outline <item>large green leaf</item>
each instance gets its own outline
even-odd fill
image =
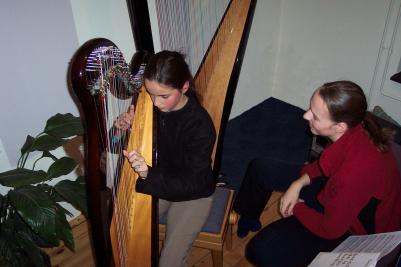
[[[75,248],[73,235],[72,233],[72,229],[66,218],[65,213],[60,210],[57,211],[56,222],[56,227],[57,235],[59,239],[64,241],[64,243],[70,250],[74,251],[74,246]]]
[[[14,241],[14,225],[10,220],[6,220],[1,223],[0,232],[0,257],[3,258],[4,262],[1,266],[9,266],[11,265],[11,261],[14,255],[14,250],[15,252],[18,248]]]
[[[28,257],[33,264],[38,267],[44,267],[48,265],[45,263],[49,261],[48,256],[46,260],[46,255],[41,253],[41,250],[30,237],[30,236],[25,233],[27,232],[19,232],[16,236],[15,241]]]
[[[42,182],[48,180],[46,172],[45,172],[41,170],[36,171],[23,168],[16,168],[16,169],[0,173],[0,184],[4,186],[11,187],[18,187]]]
[[[55,137],[64,138],[83,134],[83,129],[81,119],[78,117],[76,117],[69,113],[63,114],[59,113],[48,119],[44,132]]]
[[[79,181],[78,177],[76,181],[67,180],[63,180],[57,183],[54,187],[57,193],[61,195],[65,200],[83,213],[86,217],[88,215],[87,206],[86,190],[85,185],[84,183],[79,182],[80,180]]]
[[[54,246],[42,238],[32,230],[29,226],[22,218],[17,212],[11,219],[12,224],[13,222],[14,227],[13,231],[15,232],[22,233],[23,231],[24,235],[28,235],[30,239],[34,241],[37,246],[45,248],[53,247]]]
[[[17,245],[15,241],[15,238],[9,238],[5,236],[1,235],[3,236],[0,236],[0,266],[5,267],[12,267],[29,266],[27,257],[23,255],[21,255],[21,252]]]
[[[2,221],[0,229],[0,258],[4,258],[4,263],[0,263],[0,266],[14,266],[18,267],[23,266],[32,266],[32,262],[37,266],[43,266],[48,265],[49,259],[40,250],[37,245],[37,235],[22,221],[20,216],[9,216],[6,220]]]
[[[40,137],[36,138],[30,148],[30,151],[50,151],[55,149],[63,145],[68,141],[57,137],[56,137],[48,135],[41,135]]]
[[[10,201],[24,221],[30,226],[30,228],[42,238],[54,246],[58,245],[59,241],[57,238],[55,227],[56,217],[56,212],[55,203],[51,199],[48,194],[33,186],[27,186],[9,191]]]
[[[48,172],[48,179],[59,177],[63,175],[69,174],[70,172],[74,170],[77,165],[75,161],[71,158],[67,157],[62,157],[56,161],[49,167]]]

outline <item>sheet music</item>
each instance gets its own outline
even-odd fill
[[[345,266],[349,267],[366,266],[366,267],[375,266],[380,259],[394,250],[401,242],[401,231],[394,232],[356,236],[350,236],[331,252],[323,252],[319,253],[309,266],[311,267],[326,266]]]
[[[373,253],[351,252],[320,252],[317,256],[308,267],[320,267],[324,266],[337,267],[375,267],[379,257],[380,253]]]

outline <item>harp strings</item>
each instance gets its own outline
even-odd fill
[[[187,56],[187,61],[193,74],[196,73],[205,55],[227,7],[231,0],[184,0],[170,1],[156,0],[156,9],[158,20],[161,50],[174,50],[179,51]]]
[[[224,52],[224,47],[232,30],[233,21],[236,17],[236,11],[243,0],[207,0],[203,1],[193,0],[186,0],[168,1],[156,0],[156,7],[158,18],[160,41],[162,49],[179,51],[186,56],[186,60],[191,70],[195,77],[195,89],[200,102],[203,103],[210,80],[215,70],[215,66],[219,63]]]
[[[114,177],[113,189],[112,190],[113,194],[114,214],[117,232],[117,239],[121,266],[125,266],[126,260],[128,258],[128,254],[126,250],[129,237],[129,229],[130,225],[129,221],[130,217],[130,205],[133,205],[130,196],[134,190],[132,181],[128,179],[121,180],[123,163],[122,150],[127,148],[127,145],[130,134],[130,126],[125,133],[118,133],[114,136],[120,136],[117,143],[112,148],[118,156],[117,160],[114,160],[112,168],[116,171],[110,174]],[[129,101],[111,101],[112,105],[114,111],[108,116],[114,119],[108,121],[111,123],[116,120],[115,114],[117,115],[127,111],[129,107],[132,103],[131,99],[124,89],[121,97],[124,99],[129,99]],[[119,79],[113,79],[113,87],[120,89],[124,87],[124,83]],[[118,131],[120,131],[111,125],[108,129],[112,129]],[[113,93],[109,96],[114,97],[115,93]]]
[[[227,38],[228,30],[227,32],[227,27],[229,27],[230,21],[230,16],[225,15],[225,18],[220,25],[220,34],[217,34],[211,37],[213,41],[213,45],[209,46],[209,50],[207,52],[207,57],[203,58],[197,71],[196,78],[196,87],[200,95],[204,95],[204,91],[205,91],[210,78],[215,66],[219,61],[222,51],[223,45]]]
[[[127,131],[119,140],[115,147],[116,153],[119,156],[117,160],[113,165],[113,169],[115,170],[115,173],[111,174],[114,178],[114,185],[112,191],[113,191],[114,217],[116,225],[118,246],[119,250],[119,254],[121,266],[125,266],[125,260],[128,257],[125,244],[127,244],[129,230],[129,213],[130,209],[126,208],[130,206],[129,200],[130,190],[133,190],[132,185],[129,184],[129,180],[125,179],[121,179],[123,162],[122,157],[122,150],[126,148],[127,143],[130,132],[128,129]],[[128,110],[129,104],[121,104],[121,101],[118,101],[116,109],[121,110],[125,112]],[[119,82],[115,81],[117,83]]]
[[[103,153],[101,157],[103,170],[106,175],[107,186],[111,189],[112,195],[113,211],[116,228],[116,239],[118,244],[119,256],[122,267],[127,257],[126,244],[128,236],[129,206],[129,199],[130,191],[134,190],[132,184],[126,179],[122,182],[120,178],[122,170],[123,162],[122,150],[126,149],[129,136],[130,136],[130,128],[126,131],[119,130],[114,124],[121,114],[128,111],[130,105],[136,102],[137,93],[133,93],[132,82],[132,78],[128,71],[128,67],[125,62],[120,51],[114,47],[107,47],[102,49],[97,55],[96,62],[97,77],[90,86],[94,90],[98,90],[98,99],[97,111],[99,114],[98,118],[103,118],[99,123],[100,129],[103,129],[103,134],[101,138]]]

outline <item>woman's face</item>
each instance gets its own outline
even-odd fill
[[[145,79],[145,86],[147,91],[150,95],[152,99],[153,103],[160,111],[165,112],[175,111],[181,109],[185,105],[187,101],[187,97],[184,93],[188,90],[189,86],[189,82],[185,83],[182,89],[174,88],[157,82],[152,80]]]
[[[344,133],[338,124],[331,119],[330,114],[328,108],[326,104],[318,92],[315,92],[312,97],[310,103],[310,108],[305,112],[303,116],[305,120],[309,121],[309,126],[313,134],[327,137],[334,142]]]

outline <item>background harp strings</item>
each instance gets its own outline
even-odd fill
[[[229,0],[206,0],[202,1],[194,0],[188,0],[168,1],[156,0],[156,8],[158,20],[161,50],[172,50],[179,51],[187,56],[187,61],[193,74],[196,73],[209,47],[227,8],[230,2]]]
[[[185,55],[192,72],[195,76],[195,85],[199,100],[209,113],[214,123],[217,135],[221,135],[220,128],[228,119],[241,64],[243,54],[238,58],[239,51],[245,47],[246,41],[242,45],[246,25],[252,12],[252,0],[207,0],[203,1],[193,0],[187,0],[167,1],[157,0],[156,3],[161,49],[181,51]],[[217,151],[221,145],[221,138],[217,138],[213,154],[213,161],[216,157]]]

